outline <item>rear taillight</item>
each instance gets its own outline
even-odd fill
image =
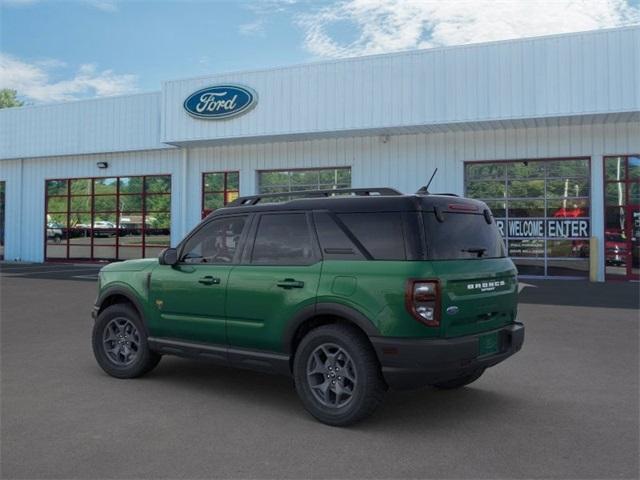
[[[406,285],[405,300],[406,308],[416,320],[430,327],[436,327],[440,325],[440,306],[439,285],[437,281],[431,280],[408,280]]]

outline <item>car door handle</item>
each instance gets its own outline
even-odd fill
[[[304,282],[295,280],[295,279],[288,278],[281,281],[277,282],[277,286],[281,288],[289,289],[294,288],[303,288],[304,286]]]
[[[206,285],[215,285],[220,284],[220,278],[218,278],[211,276],[204,276],[197,281],[200,283]]]

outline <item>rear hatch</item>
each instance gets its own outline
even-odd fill
[[[517,271],[511,260],[506,257],[504,244],[498,229],[490,213],[475,202],[468,204],[456,199],[458,207],[442,211],[427,212],[423,214],[427,253],[434,274],[440,283],[440,322],[442,336],[454,337],[485,332],[510,324],[515,320],[517,312]]]

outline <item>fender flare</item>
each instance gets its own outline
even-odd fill
[[[104,302],[110,297],[116,295],[122,296],[132,303],[134,307],[137,311],[145,328],[147,336],[149,335],[149,331],[145,316],[145,311],[143,307],[142,302],[138,299],[136,294],[132,292],[132,290],[123,286],[115,285],[107,288],[101,292],[95,302],[96,313],[101,310]]]
[[[340,317],[357,326],[369,337],[374,336],[381,336],[378,328],[363,314],[357,310],[351,307],[336,303],[323,302],[305,307],[296,313],[296,314],[288,323],[283,336],[283,349],[286,354],[292,354],[291,344],[297,331],[302,324],[313,317],[323,315]]]

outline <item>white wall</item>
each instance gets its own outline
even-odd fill
[[[464,161],[587,156],[592,157],[592,232],[602,239],[604,233],[601,159],[603,155],[640,153],[640,123],[615,123],[578,126],[534,127],[530,128],[455,132],[390,136],[385,144],[382,136],[346,138],[137,152],[103,155],[24,159],[21,170],[19,161],[0,161],[0,180],[7,180],[7,215],[6,258],[43,261],[44,197],[44,180],[50,178],[152,174],[172,174],[172,240],[174,244],[201,219],[201,173],[207,171],[241,170],[241,195],[255,194],[256,170],[332,166],[351,166],[353,187],[390,186],[408,193],[414,192],[427,181],[436,166],[440,169],[430,189],[435,192],[463,193]],[[108,161],[108,170],[98,170],[96,161]],[[20,190],[20,171],[24,182]]]
[[[5,200],[6,216],[5,259],[41,262],[44,256],[44,219],[45,180],[50,179],[86,177],[101,177],[152,174],[172,174],[172,223],[181,217],[181,199],[184,193],[181,181],[181,152],[176,149],[85,156],[52,157],[6,161],[0,161],[0,180],[6,180],[6,196]],[[95,163],[100,161],[106,161],[110,166],[106,169],[99,169]],[[174,243],[179,240],[180,228],[171,234]]]
[[[162,93],[162,141],[172,143],[228,139],[301,135],[364,130],[481,122],[640,111],[640,26],[617,29],[424,50],[332,61],[276,69],[218,74],[204,77],[164,82]],[[185,98],[200,88],[227,82],[245,84],[258,92],[259,100],[255,109],[239,117],[222,121],[210,121],[192,118],[182,109]]]
[[[29,157],[153,149],[168,147],[160,142],[160,93],[158,92],[35,106],[30,106],[0,110],[0,158],[24,158]]]

